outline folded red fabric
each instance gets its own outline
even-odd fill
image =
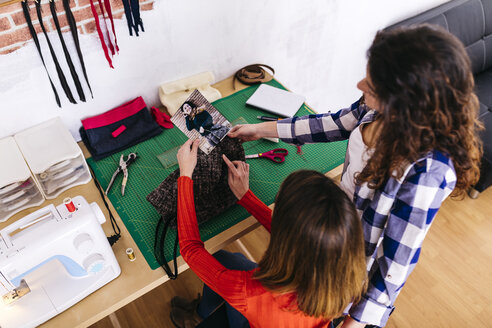
[[[156,123],[163,127],[167,129],[173,128],[174,125],[171,121],[170,116],[162,112],[157,108],[155,106],[151,107],[151,113]]]

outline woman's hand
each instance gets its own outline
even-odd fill
[[[177,158],[179,166],[180,172],[180,176],[187,176],[191,178],[195,167],[197,163],[197,152],[199,143],[199,139],[193,140],[190,139],[184,143],[179,150],[177,154]]]
[[[228,182],[231,190],[238,199],[239,201],[244,196],[249,189],[249,164],[242,161],[231,161],[223,154],[223,158],[228,167]]]
[[[259,139],[261,137],[257,131],[256,126],[255,124],[246,124],[244,125],[237,125],[235,126],[229,131],[228,136],[232,138],[238,138],[242,140],[243,141],[251,141]]]
[[[264,137],[273,138],[278,138],[277,125],[276,127],[277,122],[263,122],[265,123],[254,124],[236,125],[229,131],[228,136],[232,138],[238,138],[242,141],[251,141],[259,139]]]

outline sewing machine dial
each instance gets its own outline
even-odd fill
[[[86,233],[82,233],[77,236],[74,240],[74,246],[77,251],[83,254],[87,254],[91,251],[94,246],[94,242],[90,235]]]
[[[89,274],[94,274],[100,271],[104,268],[104,264],[105,262],[104,257],[100,254],[92,254],[83,261],[83,265],[86,270]]]

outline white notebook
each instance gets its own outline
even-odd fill
[[[305,96],[300,95],[265,84],[261,84],[253,94],[246,102],[247,105],[253,106],[276,115],[283,117],[293,117],[305,101]]]

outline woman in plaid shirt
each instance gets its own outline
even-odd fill
[[[478,181],[481,145],[476,132],[482,126],[477,119],[479,104],[474,92],[474,82],[469,59],[461,42],[448,32],[432,25],[421,25],[378,32],[369,50],[366,77],[356,85],[363,93],[363,97],[348,108],[332,113],[289,118],[275,122],[235,126],[228,135],[248,141],[264,137],[280,137],[283,141],[295,144],[349,140],[341,184],[342,189],[351,196],[361,217],[364,233],[369,284],[368,289],[361,301],[347,309],[349,314],[344,321],[343,328],[373,325],[384,327],[394,307],[394,302],[418,260],[423,240],[441,204],[449,195],[462,196],[469,187]]]

